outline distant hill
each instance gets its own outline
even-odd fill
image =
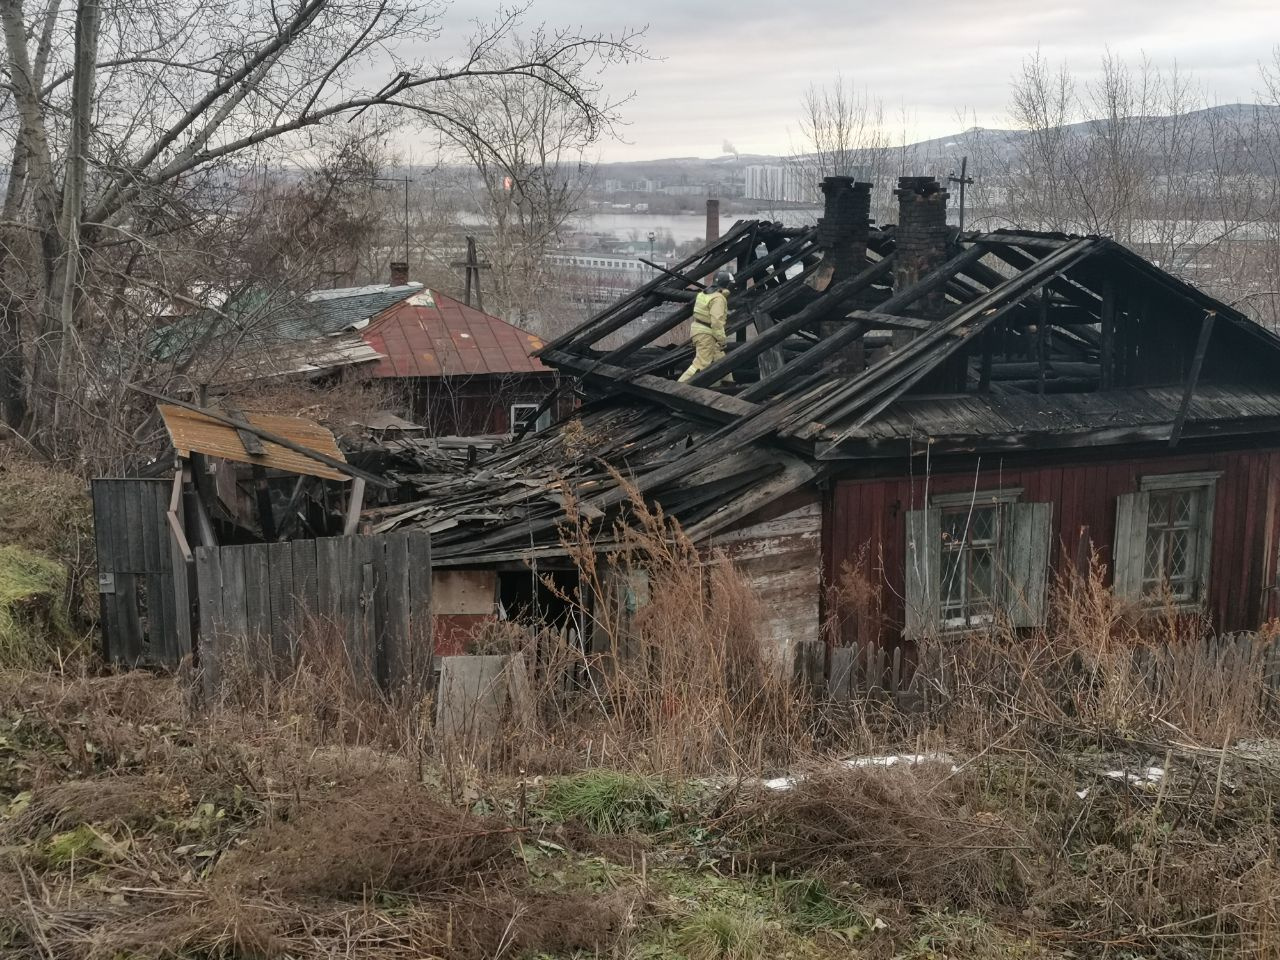
[[[1184,127],[1185,134],[1209,142],[1216,133],[1227,136],[1256,124],[1274,138],[1280,137],[1280,106],[1236,103],[1220,105],[1173,117],[1157,116],[1142,118],[1146,123],[1155,124],[1155,134],[1163,138],[1173,133],[1175,124]],[[783,157],[775,155],[729,155],[712,158],[683,157],[599,164],[599,176],[626,179],[660,179],[668,182],[683,176],[693,180],[715,181],[736,167],[780,163]],[[892,148],[894,153],[903,151],[922,160],[958,157],[964,154],[991,156],[1007,161],[1015,157],[1029,135],[1025,130],[975,127],[952,135],[918,141],[903,147]],[[1069,138],[1088,138],[1105,129],[1108,121],[1088,121],[1067,125],[1062,132]]]

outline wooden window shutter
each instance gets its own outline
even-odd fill
[[[1145,557],[1150,494],[1143,492],[1119,495],[1117,499],[1116,532],[1112,550],[1112,567],[1113,591],[1118,598],[1135,601],[1141,599]]]
[[[1210,483],[1203,490],[1201,501],[1201,512],[1198,518],[1199,531],[1197,561],[1197,600],[1203,603],[1207,601],[1209,592],[1211,552],[1213,536],[1213,523],[1216,483]]]
[[[941,512],[936,508],[908,511],[906,515],[906,550],[905,591],[906,609],[903,635],[908,639],[918,640],[936,634],[940,625],[940,606]]]
[[[1005,552],[1007,601],[1006,611],[1011,624],[1016,627],[1035,627],[1045,623],[1049,554],[1051,538],[1052,503],[1013,503],[1008,506],[1009,530],[1008,548]]]

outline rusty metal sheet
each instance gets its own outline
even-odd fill
[[[381,312],[362,333],[365,340],[383,357],[374,368],[374,375],[381,377],[439,377],[549,373],[550,369],[530,354],[544,345],[540,338],[500,319],[459,302],[434,290],[425,290]]]
[[[347,482],[348,477],[313,459],[263,439],[264,455],[249,456],[234,428],[217,422],[201,414],[168,404],[161,403],[158,407],[178,455],[184,457],[194,453],[306,475]],[[259,413],[246,413],[246,420],[251,424],[335,459],[346,462],[331,432],[319,424],[307,419]]]

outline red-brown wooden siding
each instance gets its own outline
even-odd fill
[[[1051,554],[1054,566],[1075,561],[1082,531],[1109,564],[1114,533],[1117,496],[1138,490],[1142,475],[1221,470],[1216,487],[1208,607],[1220,630],[1252,629],[1275,614],[1276,557],[1280,517],[1276,496],[1280,479],[1280,451],[1270,449],[1080,464],[988,469],[974,472],[882,479],[838,481],[831,486],[824,513],[824,569],[829,582],[834,582],[845,560],[853,564],[864,547],[883,584],[886,617],[897,627],[903,619],[906,511],[920,507],[933,494],[1021,487],[1024,502],[1053,502],[1053,528],[1058,547]]]

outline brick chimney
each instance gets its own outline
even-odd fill
[[[708,198],[706,202],[706,221],[705,238],[708,245],[720,238],[720,201],[716,198]]]
[[[861,271],[865,264],[870,224],[870,183],[855,182],[851,177],[831,176],[823,179],[820,187],[825,197],[823,217],[818,221],[818,242],[824,251],[824,260],[830,261],[834,268],[833,281],[843,280]]]
[[[946,261],[949,230],[946,219],[948,194],[933,177],[901,177],[895,193],[899,201],[899,218],[896,233],[896,250],[894,272],[894,291],[901,291]],[[939,289],[913,304],[907,312],[926,319],[938,318],[946,314],[944,291]]]
[[[819,246],[823,252],[823,264],[833,266],[830,284],[850,278],[865,269],[870,223],[870,206],[871,184],[858,182],[847,176],[830,176],[824,178],[820,186],[825,198],[823,216],[818,222],[817,237]],[[827,361],[824,368],[836,375],[858,374],[865,366],[864,344],[858,341],[845,347]],[[831,319],[820,322],[819,331],[823,337],[833,336],[850,322],[843,319]]]
[[[403,286],[409,284],[409,266],[407,262],[401,261],[392,261],[390,264],[390,286]]]

